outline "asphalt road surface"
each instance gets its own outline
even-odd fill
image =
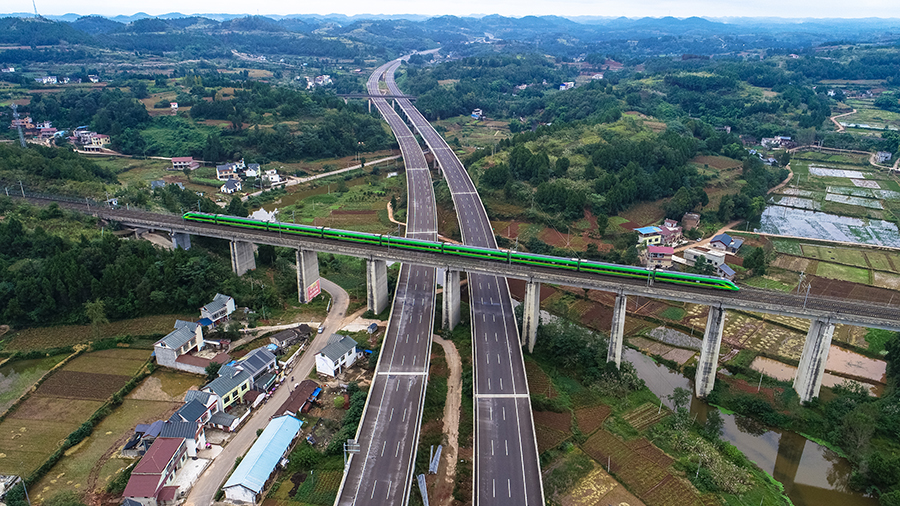
[[[509,288],[505,278],[483,274],[469,274],[468,281],[472,319],[473,349],[475,380],[475,485],[473,489],[475,504],[528,506],[544,504],[541,477],[528,388],[516,320],[513,313]],[[465,245],[497,248],[493,231],[478,193],[462,164],[441,136],[407,99],[399,99],[398,104],[436,157],[450,188]],[[390,68],[384,78],[392,94],[401,93],[393,79],[393,72]]]
[[[413,487],[413,472],[429,364],[434,316],[436,268],[404,264],[401,269],[390,318],[377,369],[357,435],[360,451],[353,455],[344,476],[336,505],[395,505],[406,504]],[[406,236],[430,240],[437,240],[435,201],[431,179],[422,149],[409,129],[385,99],[375,99],[374,103],[390,126],[400,146],[406,168],[408,195]],[[400,63],[390,62],[376,70],[367,83],[369,94],[379,94],[378,84],[385,71],[396,67]]]

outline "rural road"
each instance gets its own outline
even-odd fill
[[[454,499],[452,493],[456,478],[456,466],[458,461],[459,433],[459,424],[462,386],[461,381],[461,362],[459,354],[454,344],[450,341],[444,339],[437,335],[433,335],[433,340],[443,348],[450,373],[448,380],[448,390],[443,419],[443,430],[447,437],[447,444],[442,453],[442,458],[447,463],[443,478],[445,495],[437,495],[434,499],[434,504],[450,506]]]
[[[271,404],[265,403],[248,419],[243,427],[238,430],[220,454],[209,466],[194,485],[186,499],[185,506],[208,506],[212,504],[216,493],[233,469],[236,459],[244,455],[256,439],[258,429],[264,429],[276,411],[287,399],[289,395],[288,382],[283,382],[270,399]],[[332,309],[324,321],[325,331],[316,335],[308,349],[285,375],[301,379],[306,378],[314,367],[315,356],[327,343],[330,336],[341,328],[349,303],[349,297],[346,291],[334,283],[324,278],[320,278],[321,288],[333,297]]]
[[[363,168],[362,164],[352,166],[316,175],[305,177],[291,177],[284,187],[297,185],[322,178],[328,177],[358,169]],[[370,166],[389,161],[399,159],[400,155],[391,156],[366,162]],[[245,202],[251,197],[260,195],[265,189],[242,196],[241,200]]]
[[[834,124],[837,128],[838,133],[845,131],[845,127],[838,122],[837,118],[848,116],[857,113],[857,109],[854,109],[850,112],[841,114],[833,116],[830,119]]]

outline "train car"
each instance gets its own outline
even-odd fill
[[[583,260],[575,258],[569,258],[508,251],[440,242],[435,242],[396,236],[381,235],[277,222],[265,222],[248,218],[192,212],[182,215],[185,220],[261,230],[266,230],[312,237],[318,237],[340,241],[386,246],[400,249],[441,253],[469,258],[474,258],[523,265],[528,265],[582,272],[606,276],[640,279],[650,278],[656,282],[660,282],[722,290],[736,291],[740,288],[731,281],[723,278],[671,271],[653,270],[638,267]]]

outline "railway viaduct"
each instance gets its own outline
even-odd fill
[[[793,385],[803,402],[818,396],[835,325],[841,324],[900,331],[900,303],[882,304],[849,299],[815,298],[747,287],[735,292],[653,283],[648,280],[605,277],[586,273],[476,259],[435,252],[412,251],[376,245],[351,243],[331,239],[308,237],[185,221],[180,216],[110,208],[102,205],[57,201],[60,205],[140,229],[166,231],[170,233],[175,247],[189,248],[191,234],[230,241],[233,271],[239,275],[255,268],[252,244],[266,244],[296,249],[299,301],[306,303],[318,294],[318,251],[367,259],[368,308],[379,314],[388,305],[385,262],[392,261],[442,268],[455,286],[445,286],[449,302],[443,306],[442,320],[447,328],[459,321],[459,272],[482,273],[526,280],[526,289],[521,340],[532,351],[536,338],[538,322],[540,283],[549,283],[616,293],[607,359],[618,366],[621,360],[627,299],[630,295],[708,305],[710,309],[695,378],[695,393],[702,398],[712,392],[727,309],[759,312],[808,319],[811,323]],[[49,200],[32,197],[33,202],[47,204]]]

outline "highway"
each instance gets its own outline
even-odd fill
[[[434,319],[436,268],[404,263],[401,269],[390,318],[374,380],[369,392],[366,407],[356,436],[360,452],[353,455],[345,472],[335,504],[340,506],[391,505],[406,504],[412,490],[414,466],[430,357]],[[422,149],[405,123],[384,99],[375,99],[374,103],[388,123],[399,143],[406,169],[408,192],[406,237],[437,241],[436,207],[431,178]],[[390,62],[376,70],[368,80],[367,87],[370,94],[378,94],[380,77],[397,66],[400,62]]]
[[[517,324],[512,307],[507,278],[486,274],[469,272],[468,277],[473,342],[475,413],[475,465],[473,494],[475,504],[528,506],[545,504],[529,394]],[[407,99],[398,99],[397,103],[435,156],[448,183],[456,210],[464,244],[483,247],[498,248],[491,225],[476,188],[461,163],[442,137]],[[394,66],[385,76],[389,92],[396,95],[402,94],[393,79]]]

